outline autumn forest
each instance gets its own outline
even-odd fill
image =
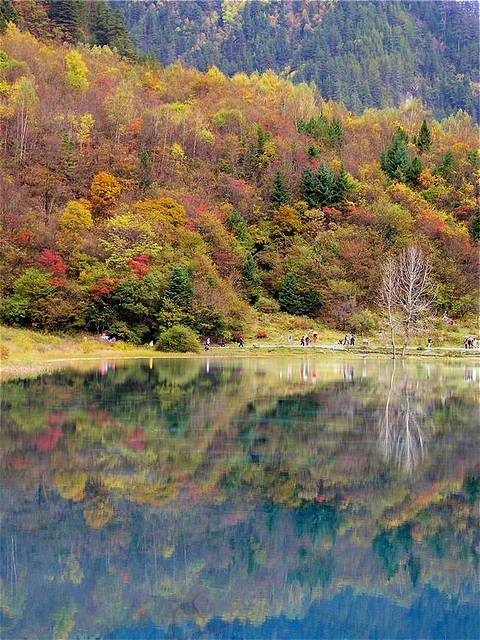
[[[478,595],[480,470],[478,456],[479,360],[473,330],[478,323],[480,216],[477,25],[468,2],[204,1],[0,0],[0,313],[2,372],[0,471],[0,636],[7,638],[224,638],[305,640],[327,638],[475,638],[479,627]],[[300,348],[299,332],[310,331],[317,350]],[[354,349],[337,338],[355,335]]]
[[[170,327],[181,325],[202,336],[207,333],[229,339],[242,332],[252,313],[305,316],[332,328],[369,333],[382,324],[378,300],[381,263],[411,244],[421,247],[431,264],[435,296],[432,316],[462,319],[474,316],[478,297],[478,243],[480,236],[478,125],[462,109],[437,121],[418,99],[407,100],[396,108],[368,109],[356,115],[339,102],[324,99],[313,84],[293,82],[272,71],[236,73],[230,78],[213,65],[203,72],[177,62],[164,66],[149,57],[135,56],[118,44],[80,44],[61,32],[52,39],[47,18],[43,28],[33,35],[20,20],[4,22],[0,42],[0,180],[2,291],[1,319],[5,324],[51,331],[106,333],[139,344],[155,340]]]

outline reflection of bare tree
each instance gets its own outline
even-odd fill
[[[395,461],[400,468],[408,472],[413,471],[424,459],[426,448],[424,433],[424,411],[422,403],[417,397],[415,387],[404,374],[397,383],[395,375],[396,371],[395,362],[393,362],[389,386],[385,403],[379,422],[380,434],[380,446],[382,454],[387,462]]]

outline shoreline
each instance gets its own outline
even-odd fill
[[[106,360],[110,361],[147,359],[194,358],[283,357],[287,356],[302,357],[307,355],[315,357],[325,357],[360,358],[371,357],[392,360],[391,349],[384,347],[347,347],[340,345],[315,344],[307,347],[266,343],[261,344],[256,343],[242,347],[236,346],[214,346],[207,350],[195,353],[160,352],[143,347],[133,348],[123,351],[112,348],[111,352],[103,348],[88,354],[73,353],[60,355],[54,358],[35,357],[29,358],[3,357],[0,366],[0,382],[16,379],[24,379],[52,373],[72,364]],[[466,350],[460,347],[441,347],[427,348],[409,347],[405,359],[409,360],[418,358],[445,359],[480,362],[480,349]],[[403,360],[397,355],[398,362]]]

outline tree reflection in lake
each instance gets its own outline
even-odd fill
[[[458,364],[410,363],[394,371],[386,362],[309,359],[179,359],[107,364],[85,371],[70,369],[34,380],[5,382],[2,391],[2,450],[1,609],[2,638],[36,637],[133,638],[159,637],[356,638],[474,637],[478,626],[478,592],[480,469],[478,458],[478,388],[464,371]]]
[[[417,380],[409,379],[404,362],[402,363],[400,375],[396,377],[397,369],[396,364],[394,360],[391,367],[390,383],[387,392],[384,406],[379,423],[380,439],[380,447],[384,457],[387,462],[395,461],[398,466],[409,472],[419,465],[424,458],[426,445],[425,436],[434,428],[432,423],[425,425],[425,415],[428,404],[425,397],[421,393]]]

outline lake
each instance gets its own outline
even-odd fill
[[[479,445],[480,367],[478,362],[420,360],[394,364],[387,359],[272,358],[183,358],[92,362],[30,380],[12,380],[1,385],[1,640],[67,638],[326,639],[348,638],[479,639],[480,475]]]

